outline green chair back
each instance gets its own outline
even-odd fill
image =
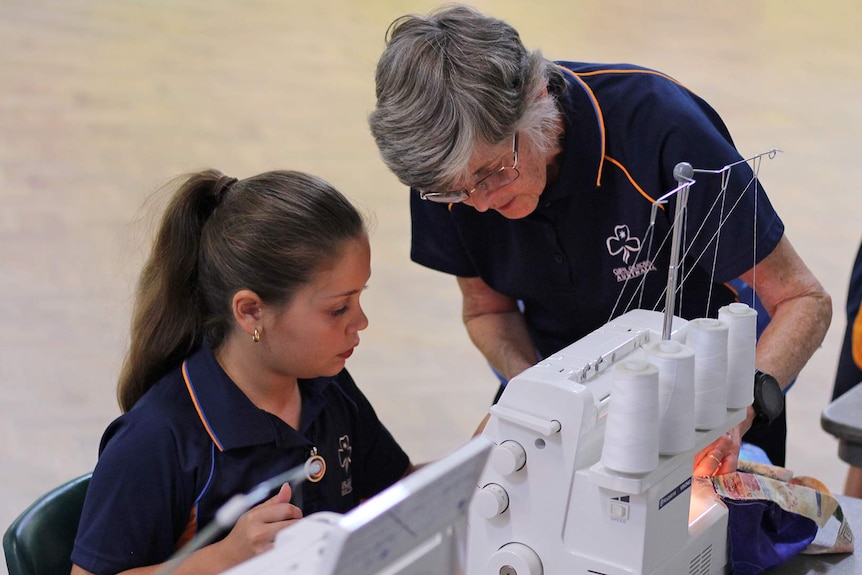
[[[71,552],[76,534],[86,492],[92,473],[87,473],[55,488],[42,496],[16,518],[6,531],[3,538],[3,544],[9,575],[68,575],[71,569]]]

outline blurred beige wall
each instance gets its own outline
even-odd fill
[[[492,397],[497,384],[460,324],[460,302],[454,279],[410,263],[407,193],[379,160],[365,120],[374,104],[373,72],[389,22],[404,12],[424,12],[438,4],[425,1],[308,1],[144,0],[138,1],[0,0],[0,462],[0,527],[4,527],[41,492],[94,466],[101,430],[119,413],[114,398],[115,380],[127,340],[128,311],[135,277],[145,253],[158,199],[144,203],[154,190],[177,174],[212,166],[240,178],[273,168],[303,169],[328,179],[374,217],[373,275],[363,300],[371,322],[349,367],[391,429],[417,461],[438,457],[468,438]],[[777,146],[785,152],[763,166],[761,176],[786,224],[789,238],[834,297],[836,314],[824,346],[806,368],[789,397],[789,468],[824,480],[834,492],[841,490],[845,466],[837,459],[835,441],[820,430],[819,415],[829,398],[844,322],[844,300],[851,261],[862,235],[860,137],[862,133],[862,6],[855,0],[814,3],[782,0],[707,2],[484,0],[475,5],[519,27],[526,44],[555,59],[638,63],[668,72],[704,97],[722,114],[743,154],[752,155]]]

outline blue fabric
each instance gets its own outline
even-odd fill
[[[774,465],[764,450],[756,445],[746,442],[742,442],[739,455],[739,460],[765,464],[770,465]]]
[[[856,363],[853,357],[854,342],[853,337],[853,327],[862,311],[862,245],[860,245],[851,273],[850,282],[848,288],[845,312],[847,321],[833,389],[832,401],[836,399],[862,381],[862,367]]]
[[[817,533],[817,524],[809,518],[783,510],[776,502],[759,500],[753,501],[740,501],[723,498],[729,513],[728,531],[732,571],[733,575],[756,575],[780,565],[797,555],[813,541]]]

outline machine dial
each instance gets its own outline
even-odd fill
[[[513,542],[505,545],[492,555],[489,561],[489,568],[488,573],[507,575],[543,575],[543,568],[541,560],[534,550],[527,546],[521,543]]]
[[[486,519],[491,519],[503,513],[508,508],[509,502],[509,498],[508,494],[504,488],[498,484],[494,483],[489,483],[474,494],[473,503],[475,511],[482,517]]]
[[[499,474],[505,476],[509,475],[523,468],[526,463],[526,451],[518,442],[511,440],[507,440],[502,442],[493,449],[490,456],[490,466]]]

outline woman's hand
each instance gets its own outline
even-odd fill
[[[693,476],[709,477],[733,472],[737,470],[742,437],[751,427],[754,420],[754,407],[748,406],[746,413],[746,417],[743,421],[696,454],[694,458]]]
[[[736,471],[738,464],[738,460],[741,442],[741,434],[737,426],[717,439],[694,456],[693,476],[710,477]]]

